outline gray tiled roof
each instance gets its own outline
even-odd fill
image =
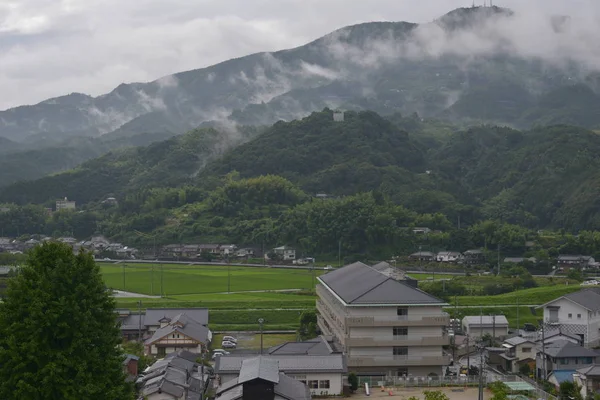
[[[592,350],[578,345],[566,340],[559,340],[545,345],[543,351],[546,354],[552,357],[560,358],[571,357],[598,357],[600,354]]]
[[[596,377],[600,376],[600,364],[595,364],[588,367],[582,368],[577,370],[578,373],[588,376],[592,376]]]
[[[488,326],[488,324],[491,328],[494,324],[494,318],[491,316],[466,316],[463,318],[463,322],[467,322],[470,325],[474,325],[478,326],[482,324],[484,326]],[[495,315],[495,323],[496,327],[501,327],[504,325],[508,326],[508,321],[504,315]]]
[[[341,298],[347,304],[355,305],[374,304],[389,304],[400,305],[423,304],[445,304],[443,301],[401,281],[395,280],[362,263],[357,262],[335,270],[317,278]]]
[[[309,388],[304,384],[290,377],[280,374],[280,378],[278,383],[275,387],[275,394],[287,398],[297,400],[310,400],[311,396]]]
[[[247,382],[256,379],[262,379],[270,382],[277,383],[279,382],[279,364],[277,360],[260,356],[242,360],[241,364],[241,368],[239,372],[238,382],[241,383]]]
[[[515,346],[528,342],[533,343],[531,340],[521,337],[517,336],[517,337],[510,338],[505,340],[504,342],[510,345]]]
[[[328,355],[336,352],[335,350],[325,338],[322,335],[316,338],[301,342],[288,342],[278,346],[272,347],[267,350],[267,354],[272,355]]]
[[[334,353],[334,354],[323,356],[280,355],[270,356],[262,356],[262,358],[278,361],[279,371],[286,373],[323,373],[327,372],[336,373],[343,373],[347,372],[347,367],[345,357],[342,353]],[[256,357],[252,355],[231,354],[218,357],[215,366],[215,373],[222,374],[231,374],[236,373],[240,370],[243,361],[251,357]]]
[[[588,288],[583,290],[562,296],[574,302],[591,311],[600,311],[600,288]]]
[[[208,325],[209,314],[207,308],[172,308],[150,309],[150,308],[146,310],[144,321],[144,325],[149,326],[160,326],[159,320],[165,317],[172,319],[178,315],[183,313],[195,321],[203,325]]]
[[[178,332],[195,340],[202,343],[207,343],[209,336],[209,329],[205,326],[198,323],[190,318],[185,314],[181,314],[176,316],[171,320],[170,324],[157,330],[150,339],[148,339],[145,343],[149,345],[166,336],[174,332]],[[183,326],[178,325],[182,322]]]

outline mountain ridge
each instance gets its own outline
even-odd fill
[[[415,112],[427,117],[440,117],[455,121],[463,118],[528,126],[544,121],[551,113],[534,102],[530,107],[539,109],[534,120],[524,117],[535,113],[515,107],[509,112],[492,118],[484,112],[474,115],[465,115],[461,112],[444,113],[463,93],[468,94],[471,86],[484,94],[487,83],[502,82],[507,76],[517,86],[528,88],[524,83],[532,82],[541,93],[560,88],[569,71],[549,65],[538,66],[533,58],[521,55],[500,44],[508,38],[488,38],[492,53],[473,54],[466,63],[455,43],[456,37],[477,37],[475,29],[492,32],[512,20],[514,14],[509,10],[497,7],[478,7],[455,10],[426,25],[406,22],[372,22],[343,27],[301,46],[272,52],[260,52],[224,61],[214,65],[167,75],[150,82],[122,83],[108,93],[95,97],[79,93],[56,97],[30,106],[21,106],[0,112],[0,135],[15,141],[25,141],[29,138],[89,136],[94,137],[112,132],[133,131],[139,133],[151,131],[157,125],[182,133],[210,120],[226,120],[250,122],[260,125],[299,118],[326,107],[355,110],[371,108],[379,112],[408,114]],[[481,96],[491,109],[498,102],[498,98]],[[589,127],[589,113],[575,123]],[[496,64],[494,58],[506,51],[504,63]],[[568,35],[567,28],[556,34]],[[474,101],[467,99],[465,109]],[[561,107],[568,108],[568,98]],[[476,44],[471,51],[480,51]]]

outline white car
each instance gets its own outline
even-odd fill
[[[581,282],[581,286],[585,286],[598,285],[600,284],[597,280],[589,280],[582,283]]]
[[[222,347],[225,348],[236,348],[236,343],[229,341],[223,341],[222,343]]]
[[[237,344],[237,339],[231,336],[224,336],[222,339],[222,341],[227,341],[232,342]]]
[[[330,265],[328,265],[323,269],[326,270],[331,270],[334,268]]]

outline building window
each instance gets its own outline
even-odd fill
[[[523,347],[522,350],[523,353],[529,353],[531,352],[531,348],[527,347]]]
[[[398,307],[397,310],[397,315],[400,316],[407,316],[408,314],[408,308],[402,307]]]
[[[568,315],[569,320],[570,319],[572,318],[572,314],[570,312]]]
[[[403,347],[396,346],[394,347],[393,348],[393,355],[396,356],[404,356],[408,355],[408,347],[402,346]]]
[[[591,358],[585,358],[585,364],[592,364],[593,362],[593,358],[589,357]]]
[[[399,377],[404,377],[408,375],[408,369],[406,368],[400,368],[396,371],[396,375]]]
[[[319,382],[319,389],[329,389],[330,387],[330,381],[328,380],[322,380],[320,381]]]
[[[580,319],[581,319],[581,314],[577,314],[577,318]]]
[[[395,327],[397,328],[393,328],[393,335],[396,336],[407,336],[408,334],[408,328],[404,327]]]
[[[568,364],[568,360],[565,358],[560,358],[559,361],[560,359],[560,364],[564,365]]]
[[[319,385],[319,381],[317,380],[309,380],[307,386],[311,389],[318,389]]]

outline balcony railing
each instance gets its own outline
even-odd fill
[[[388,357],[380,356],[348,356],[348,366],[353,367],[370,367],[403,366],[438,366],[449,365],[450,361],[450,356],[423,356],[401,355],[386,356]]]
[[[422,316],[417,315],[397,316],[380,316],[372,317],[365,316],[363,317],[351,316],[346,317],[346,325],[350,327],[364,327],[387,326],[447,326],[449,323],[449,315],[444,313],[443,314]]]
[[[441,336],[425,337],[421,337],[397,336],[387,339],[372,337],[351,337],[346,339],[346,345],[349,346],[379,347],[402,346],[446,346],[450,344],[450,338],[446,335],[439,335]]]

